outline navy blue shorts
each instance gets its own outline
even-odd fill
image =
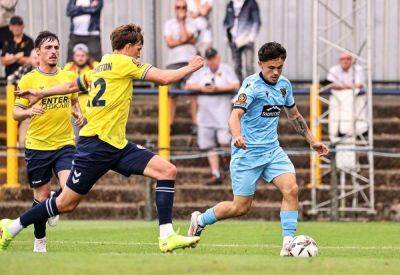
[[[70,170],[72,165],[72,161],[75,153],[75,147],[71,145],[69,145],[57,150],[52,150],[46,151],[42,150],[26,149],[25,153],[25,157],[27,169],[28,180],[31,188],[34,188],[42,186],[50,182],[52,176],[53,170],[56,174],[59,172],[65,170]]]
[[[72,169],[67,182],[67,186],[74,191],[82,195],[87,194],[98,179],[106,173],[107,171],[112,170],[128,177],[133,174],[139,175],[143,175],[143,172],[151,158],[155,155],[153,152],[139,145],[129,142],[123,149],[119,149],[101,140],[97,137],[80,137],[77,146],[77,151],[74,157]]]

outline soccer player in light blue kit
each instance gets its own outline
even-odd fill
[[[271,182],[281,191],[283,198],[280,215],[282,228],[283,242],[280,256],[290,256],[289,248],[297,227],[298,211],[298,187],[296,181],[294,166],[279,144],[277,129],[281,110],[285,108],[289,119],[298,133],[305,138],[313,149],[317,151],[319,155],[326,155],[329,151],[326,145],[316,140],[296,106],[294,100],[290,81],[281,75],[286,56],[286,50],[279,43],[271,42],[263,45],[258,53],[261,72],[250,76],[245,79],[240,89],[230,117],[229,124],[232,135],[232,154],[230,167],[233,193],[234,197],[233,201],[224,201],[202,213],[198,211],[192,213],[190,226],[188,232],[188,236],[199,236],[204,228],[220,220],[245,215],[250,209],[258,180],[261,176],[266,182]]]

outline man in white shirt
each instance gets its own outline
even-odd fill
[[[213,0],[186,0],[188,8],[189,17],[193,20],[199,33],[199,36],[197,42],[196,47],[199,53],[204,56],[206,50],[212,46],[212,36],[210,20],[210,14],[212,10]]]
[[[164,37],[168,48],[166,66],[167,69],[178,69],[187,65],[189,58],[197,53],[195,45],[197,41],[196,36],[197,29],[193,21],[187,17],[187,4],[185,0],[176,0],[174,5],[175,13],[175,17],[167,21],[164,26]],[[172,127],[175,117],[177,98],[172,96],[170,99],[170,121]],[[194,96],[191,100],[191,112],[192,122],[196,124],[195,110],[196,106]],[[170,85],[172,89],[182,89],[183,80]]]
[[[355,145],[356,140],[363,139],[368,130],[368,122],[367,98],[365,94],[360,91],[364,87],[365,79],[363,69],[360,65],[353,64],[352,56],[345,52],[341,52],[339,59],[339,64],[331,67],[327,76],[327,80],[331,83],[331,92],[329,110],[329,134],[331,142],[337,144],[336,148],[342,150],[337,153],[337,165],[339,168],[356,169],[356,156],[354,151],[345,151],[345,149],[352,149]]]
[[[219,146],[222,147],[228,147],[230,142],[230,135],[228,126],[228,122],[231,110],[231,98],[228,94],[240,87],[239,81],[233,69],[228,65],[221,63],[221,59],[216,50],[211,48],[204,53],[207,60],[207,66],[194,73],[187,81],[185,89],[195,91],[200,91],[205,94],[218,93],[228,93],[225,95],[202,95],[198,96],[198,109],[197,113],[198,135],[198,142],[200,149],[208,151],[208,160],[210,165],[212,177],[208,184],[221,184],[221,177],[219,163],[219,158],[214,149]]]
[[[97,61],[100,61],[102,56],[100,33],[100,17],[103,4],[103,0],[69,0],[67,7],[67,16],[71,17],[71,31],[68,44],[68,54],[67,61],[72,61],[73,51],[74,46],[81,43],[87,45],[91,57]]]

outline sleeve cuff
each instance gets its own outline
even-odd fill
[[[243,112],[247,112],[247,109],[245,107],[237,106],[233,106],[233,109],[241,109],[245,111]]]
[[[286,108],[290,109],[296,106],[296,104],[294,103],[291,105],[287,106],[285,105]]]
[[[146,68],[142,75],[141,79],[144,80],[148,72],[153,66],[151,65],[149,65],[148,68]]]

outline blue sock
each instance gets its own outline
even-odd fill
[[[202,213],[201,220],[204,225],[204,226],[213,224],[218,221],[217,220],[217,219],[214,212],[213,208],[209,208],[203,214]]]
[[[298,211],[281,211],[280,214],[282,230],[282,234],[285,238],[287,236],[291,236],[293,237],[296,231],[297,227]]]
[[[34,235],[36,239],[41,239],[45,237],[46,235],[46,222],[47,220],[44,221],[36,223],[34,223]],[[41,202],[35,199],[33,201],[32,207],[34,207]]]
[[[159,225],[165,224],[172,223],[172,214],[174,195],[174,187],[175,181],[173,180],[159,180],[158,182],[157,180],[156,193],[156,204],[158,215],[159,221]]]
[[[56,205],[56,199],[57,198],[53,197],[51,198],[46,200],[38,204],[20,216],[20,222],[23,227],[26,227],[32,224],[47,221],[48,218],[51,217],[55,216],[59,214],[59,212]]]

